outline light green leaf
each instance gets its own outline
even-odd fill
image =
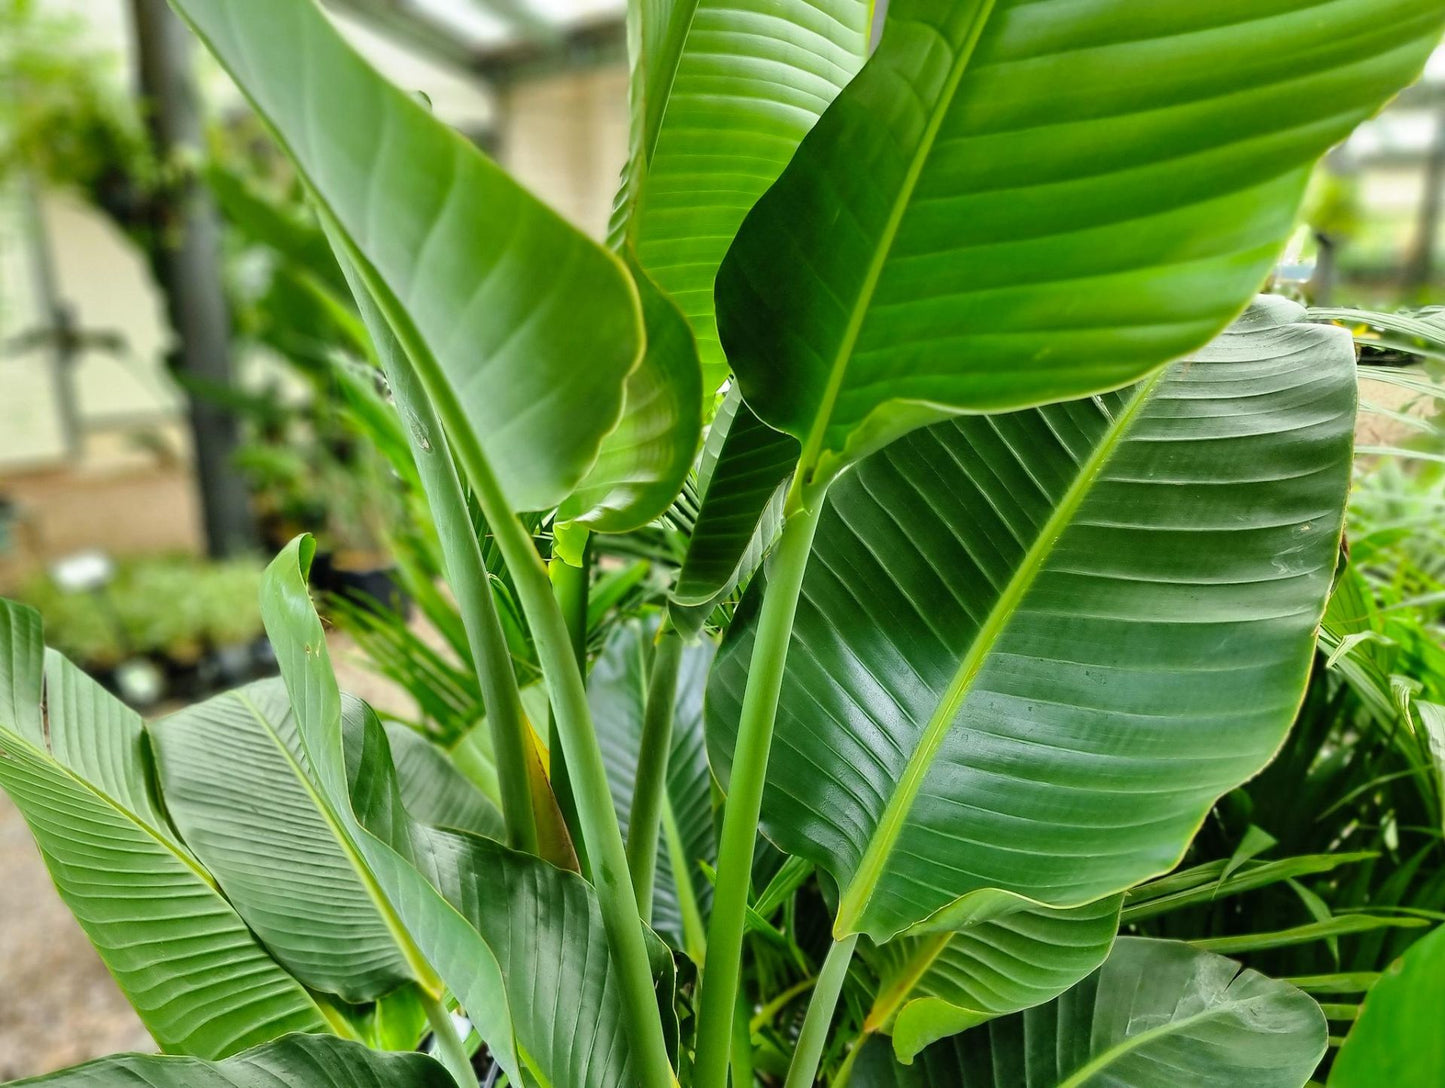
[[[163,797],[184,839],[218,881],[230,901],[279,962],[312,990],[335,994],[352,1005],[372,1000],[418,977],[419,969],[407,962],[408,941],[350,834],[311,776],[284,684],[274,679],[253,684],[191,707],[150,726]]]
[[[1051,0],[895,0],[877,52],[809,134],[781,178],[751,212],[718,275],[717,294],[722,342],[753,411],[804,442],[804,462],[824,482],[843,465],[913,428],[961,411],[1014,409],[1115,389],[1199,347],[1224,328],[1262,283],[1290,234],[1314,161],[1412,79],[1439,41],[1445,14],[1437,0]]]
[[[1414,945],[1370,987],[1358,1020],[1337,1055],[1328,1083],[1331,1088],[1434,1088],[1445,1083],[1445,1033],[1440,1030],[1441,1009],[1445,1006],[1445,927],[1439,928]]]
[[[141,719],[56,653],[44,656],[40,618],[31,610],[0,599],[0,783],[25,818],[60,893],[150,1033],[163,1050],[219,1058],[292,1031],[326,1031],[326,1020],[306,991],[272,960],[217,889],[213,880],[170,829],[148,786],[151,766]]]
[[[179,10],[256,106],[294,162],[408,350],[426,345],[428,392],[453,402],[465,417],[513,510],[552,508],[567,497],[597,459],[599,447],[621,418],[625,381],[641,357],[642,331],[637,294],[622,263],[559,218],[409,95],[380,78],[350,47],[311,0],[173,0]]]
[[[883,1046],[873,1043],[860,1057],[851,1082],[853,1088],[1181,1088],[1302,1088],[1326,1050],[1327,1023],[1317,1004],[1301,991],[1223,958],[1172,942],[1121,937],[1106,963],[1093,975],[1055,1001],[958,1035],[923,1052],[912,1067],[898,1065]]]
[[[948,929],[1029,903],[1065,907],[1090,902],[1173,867],[1216,798],[1258,772],[1280,745],[1301,697],[1336,559],[1350,470],[1354,399],[1354,352],[1344,332],[1298,322],[1302,309],[1281,299],[1264,299],[1234,329],[1202,352],[1127,390],[1039,410],[958,418],[916,433],[870,458],[833,486],[809,563],[788,657],[763,809],[763,830],[786,851],[816,861],[842,889],[836,933],[861,932],[880,942],[914,926]],[[713,669],[708,698],[709,750],[724,781],[753,638],[751,620],[737,624]]]
[[[717,847],[712,806],[712,789],[703,733],[703,697],[715,647],[706,640],[684,649],[679,671],[672,736],[663,803],[663,830],[660,837],[651,925],[677,950],[691,947],[689,926],[700,926],[710,906],[712,886],[703,869],[716,864]],[[649,673],[649,635],[640,622],[628,622],[614,627],[588,678],[588,697],[618,817],[625,836],[632,808]],[[686,862],[681,885],[676,862]]]
[[[1195,947],[1230,955],[1328,940],[1340,936],[1389,929],[1425,927],[1429,923],[1417,917],[1351,913],[1334,916],[1326,920],[1308,923],[1278,931],[1197,939],[1191,942]]]
[[[893,1036],[895,1054],[905,1063],[934,1042],[999,1017],[1050,1001],[1097,969],[1108,956],[1118,929],[1121,897],[1117,895],[1083,907],[1060,911],[1041,909],[1022,911],[956,931],[902,938],[880,947],[864,946],[864,954],[879,972],[880,990],[864,1026],[867,1031],[885,1030]]]
[[[706,391],[716,390],[727,375],[727,362],[718,343],[712,288],[719,264],[749,209],[781,172],[805,134],[863,62],[871,3],[853,0],[629,0],[632,124],[631,151],[610,232],[614,245],[630,247],[653,280],[678,303],[696,335]]]
[[[403,804],[413,819],[433,827],[465,831],[504,842],[505,836],[501,813],[496,804],[460,771],[445,751],[403,724],[388,721],[385,726]]]
[[[618,982],[595,894],[583,878],[484,838],[420,825],[409,817],[402,804],[384,728],[365,704],[339,695],[323,630],[307,593],[305,578],[312,547],[309,538],[298,538],[269,567],[261,604],[310,763],[328,795],[342,800],[357,843],[409,935],[460,1001],[493,1054],[517,1084],[587,1088],[630,1088],[638,1082],[624,1025]],[[654,938],[654,970],[670,1006],[671,958]]]
[[[1254,825],[1250,825],[1238,846],[1228,861],[1221,875],[1221,881],[1226,881],[1242,866],[1259,855],[1278,845],[1278,840],[1263,829]]]
[[[618,426],[604,439],[597,461],[558,515],[601,532],[618,533],[637,529],[663,514],[680,491],[693,462],[701,436],[703,408],[702,380],[692,333],[676,306],[636,266],[631,266],[641,301],[647,341],[644,357],[626,382],[624,414]]]
[[[43,1085],[52,1088],[274,1088],[284,1085],[288,1088],[458,1088],[443,1067],[421,1054],[379,1054],[355,1043],[309,1035],[291,1035],[224,1061],[210,1062],[191,1058],[130,1055],[108,1058],[54,1074],[13,1082],[12,1088]]]

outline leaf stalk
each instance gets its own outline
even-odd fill
[[[645,702],[634,793],[626,845],[629,867],[641,916],[650,923],[661,819],[672,739],[677,686],[684,642],[678,633],[665,626],[657,638]],[[676,875],[679,882],[688,879],[684,871]]]
[[[694,1088],[725,1088],[754,852],[766,774],[787,653],[803,579],[820,514],[820,503],[811,508],[798,500],[802,471],[794,480],[789,513],[767,574],[769,579],[758,624],[734,752],[721,835],[715,894],[708,936],[708,959],[703,971]]]

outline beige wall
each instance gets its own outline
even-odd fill
[[[504,96],[499,120],[500,152],[503,163],[522,182],[566,217],[599,239],[605,232],[616,187],[627,154],[628,136],[627,74],[623,64],[595,70],[536,80],[510,88]]]

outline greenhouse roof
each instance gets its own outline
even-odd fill
[[[494,51],[510,51],[519,46],[552,44],[565,38],[570,32],[587,27],[621,22],[625,11],[625,0],[328,0],[333,7],[396,26],[408,22],[415,33],[431,37],[436,45],[455,59],[462,54],[470,54],[483,63]]]

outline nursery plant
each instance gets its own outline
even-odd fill
[[[1352,339],[1283,298],[1254,298],[1290,233],[1313,163],[1418,73],[1445,26],[1440,0],[894,0],[870,54],[871,6],[858,0],[640,0],[629,9],[633,142],[605,247],[569,226],[352,51],[311,0],[176,0],[175,6],[248,96],[301,177],[368,331],[427,501],[485,717],[466,753],[380,718],[339,690],[306,581],[315,546],[299,536],[268,567],[261,607],[282,675],[145,724],[44,644],[41,617],[18,604],[0,608],[0,782],[27,818],[60,890],[165,1054],[109,1059],[33,1082],[60,1085],[535,1086],[1050,1086],[1305,1085],[1327,1051],[1326,1017],[1309,993],[1197,944],[1118,934],[1125,895],[1176,866],[1218,799],[1259,773],[1281,747],[1303,696],[1340,551],[1357,401]],[[661,608],[589,623],[591,571],[610,539],[658,527],[684,551]],[[1392,1017],[1366,1008],[1337,1083],[1352,1086],[1390,1040]],[[1382,1000],[1395,1004],[1438,954],[1425,944]]]

